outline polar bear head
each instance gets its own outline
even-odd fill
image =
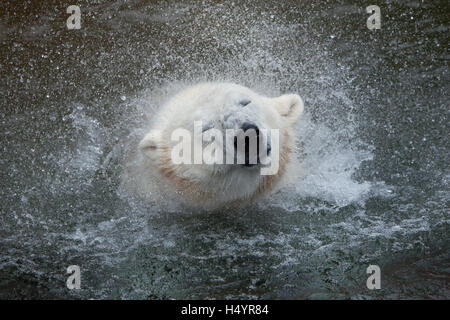
[[[303,102],[297,94],[288,94],[273,98],[266,97],[240,85],[229,83],[203,83],[184,90],[173,97],[159,111],[153,119],[152,128],[140,142],[139,147],[143,154],[158,170],[160,174],[172,184],[176,192],[192,203],[205,207],[215,206],[252,199],[272,189],[286,172],[287,165],[291,159],[295,141],[296,123],[303,111]]]

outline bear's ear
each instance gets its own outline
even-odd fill
[[[286,94],[274,99],[276,103],[275,107],[281,116],[288,121],[288,123],[292,124],[296,122],[303,112],[304,108],[303,102],[300,96],[296,94]]]
[[[153,159],[155,155],[155,151],[158,147],[158,143],[160,140],[160,136],[161,134],[159,130],[152,130],[140,141],[139,146],[139,148],[143,154]]]

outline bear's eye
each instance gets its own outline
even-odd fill
[[[251,100],[249,99],[243,99],[239,101],[239,104],[242,106],[247,106],[250,102],[251,104]]]

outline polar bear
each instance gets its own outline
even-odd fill
[[[172,97],[153,117],[150,129],[139,143],[139,149],[145,162],[142,171],[156,170],[157,174],[151,184],[166,185],[163,193],[169,197],[174,196],[187,204],[208,209],[212,209],[224,206],[250,202],[277,189],[286,178],[293,177],[296,165],[295,147],[297,122],[304,109],[303,101],[298,94],[287,94],[272,98],[261,95],[248,88],[234,83],[206,82],[189,87]],[[196,163],[195,147],[192,153],[182,150],[188,161],[175,161],[178,152],[173,152],[177,147],[193,145],[200,140],[201,149],[204,153]],[[217,135],[205,143],[205,137],[200,135],[212,129],[224,135],[230,129],[237,130],[232,143],[219,142]],[[206,161],[211,150],[213,155],[225,155],[219,159],[232,159],[232,162]],[[248,145],[257,140],[258,155],[250,160],[249,151],[254,149]],[[192,137],[183,142],[175,133],[181,129],[185,133],[190,133]],[[244,134],[244,147],[239,149],[236,143],[237,136]],[[262,170],[269,166],[275,167],[273,174],[261,174]],[[241,162],[236,161],[237,152],[241,152]],[[251,132],[256,139],[252,139],[246,132]],[[278,163],[273,166],[274,158]],[[200,124],[200,131],[195,126]]]

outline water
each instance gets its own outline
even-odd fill
[[[449,298],[450,261],[449,246],[449,146],[448,1],[378,1],[382,15],[381,31],[367,30],[365,5],[354,1],[260,1],[236,1],[224,4],[217,1],[172,1],[156,3],[148,1],[78,1],[82,14],[82,30],[66,30],[66,2],[25,1],[21,4],[5,1],[0,2],[1,133],[0,298],[111,298],[115,299],[246,298],[340,299]],[[160,194],[145,202],[122,183],[127,158],[144,133],[154,112],[174,91],[203,80],[228,80],[270,95],[298,92],[305,100],[305,115],[299,124],[300,140],[297,151],[303,174],[294,185],[251,207],[213,213],[196,212],[164,201]],[[81,266],[81,290],[69,291],[65,286],[67,266],[74,264]],[[366,269],[371,263],[381,266],[382,290],[368,290]]]

